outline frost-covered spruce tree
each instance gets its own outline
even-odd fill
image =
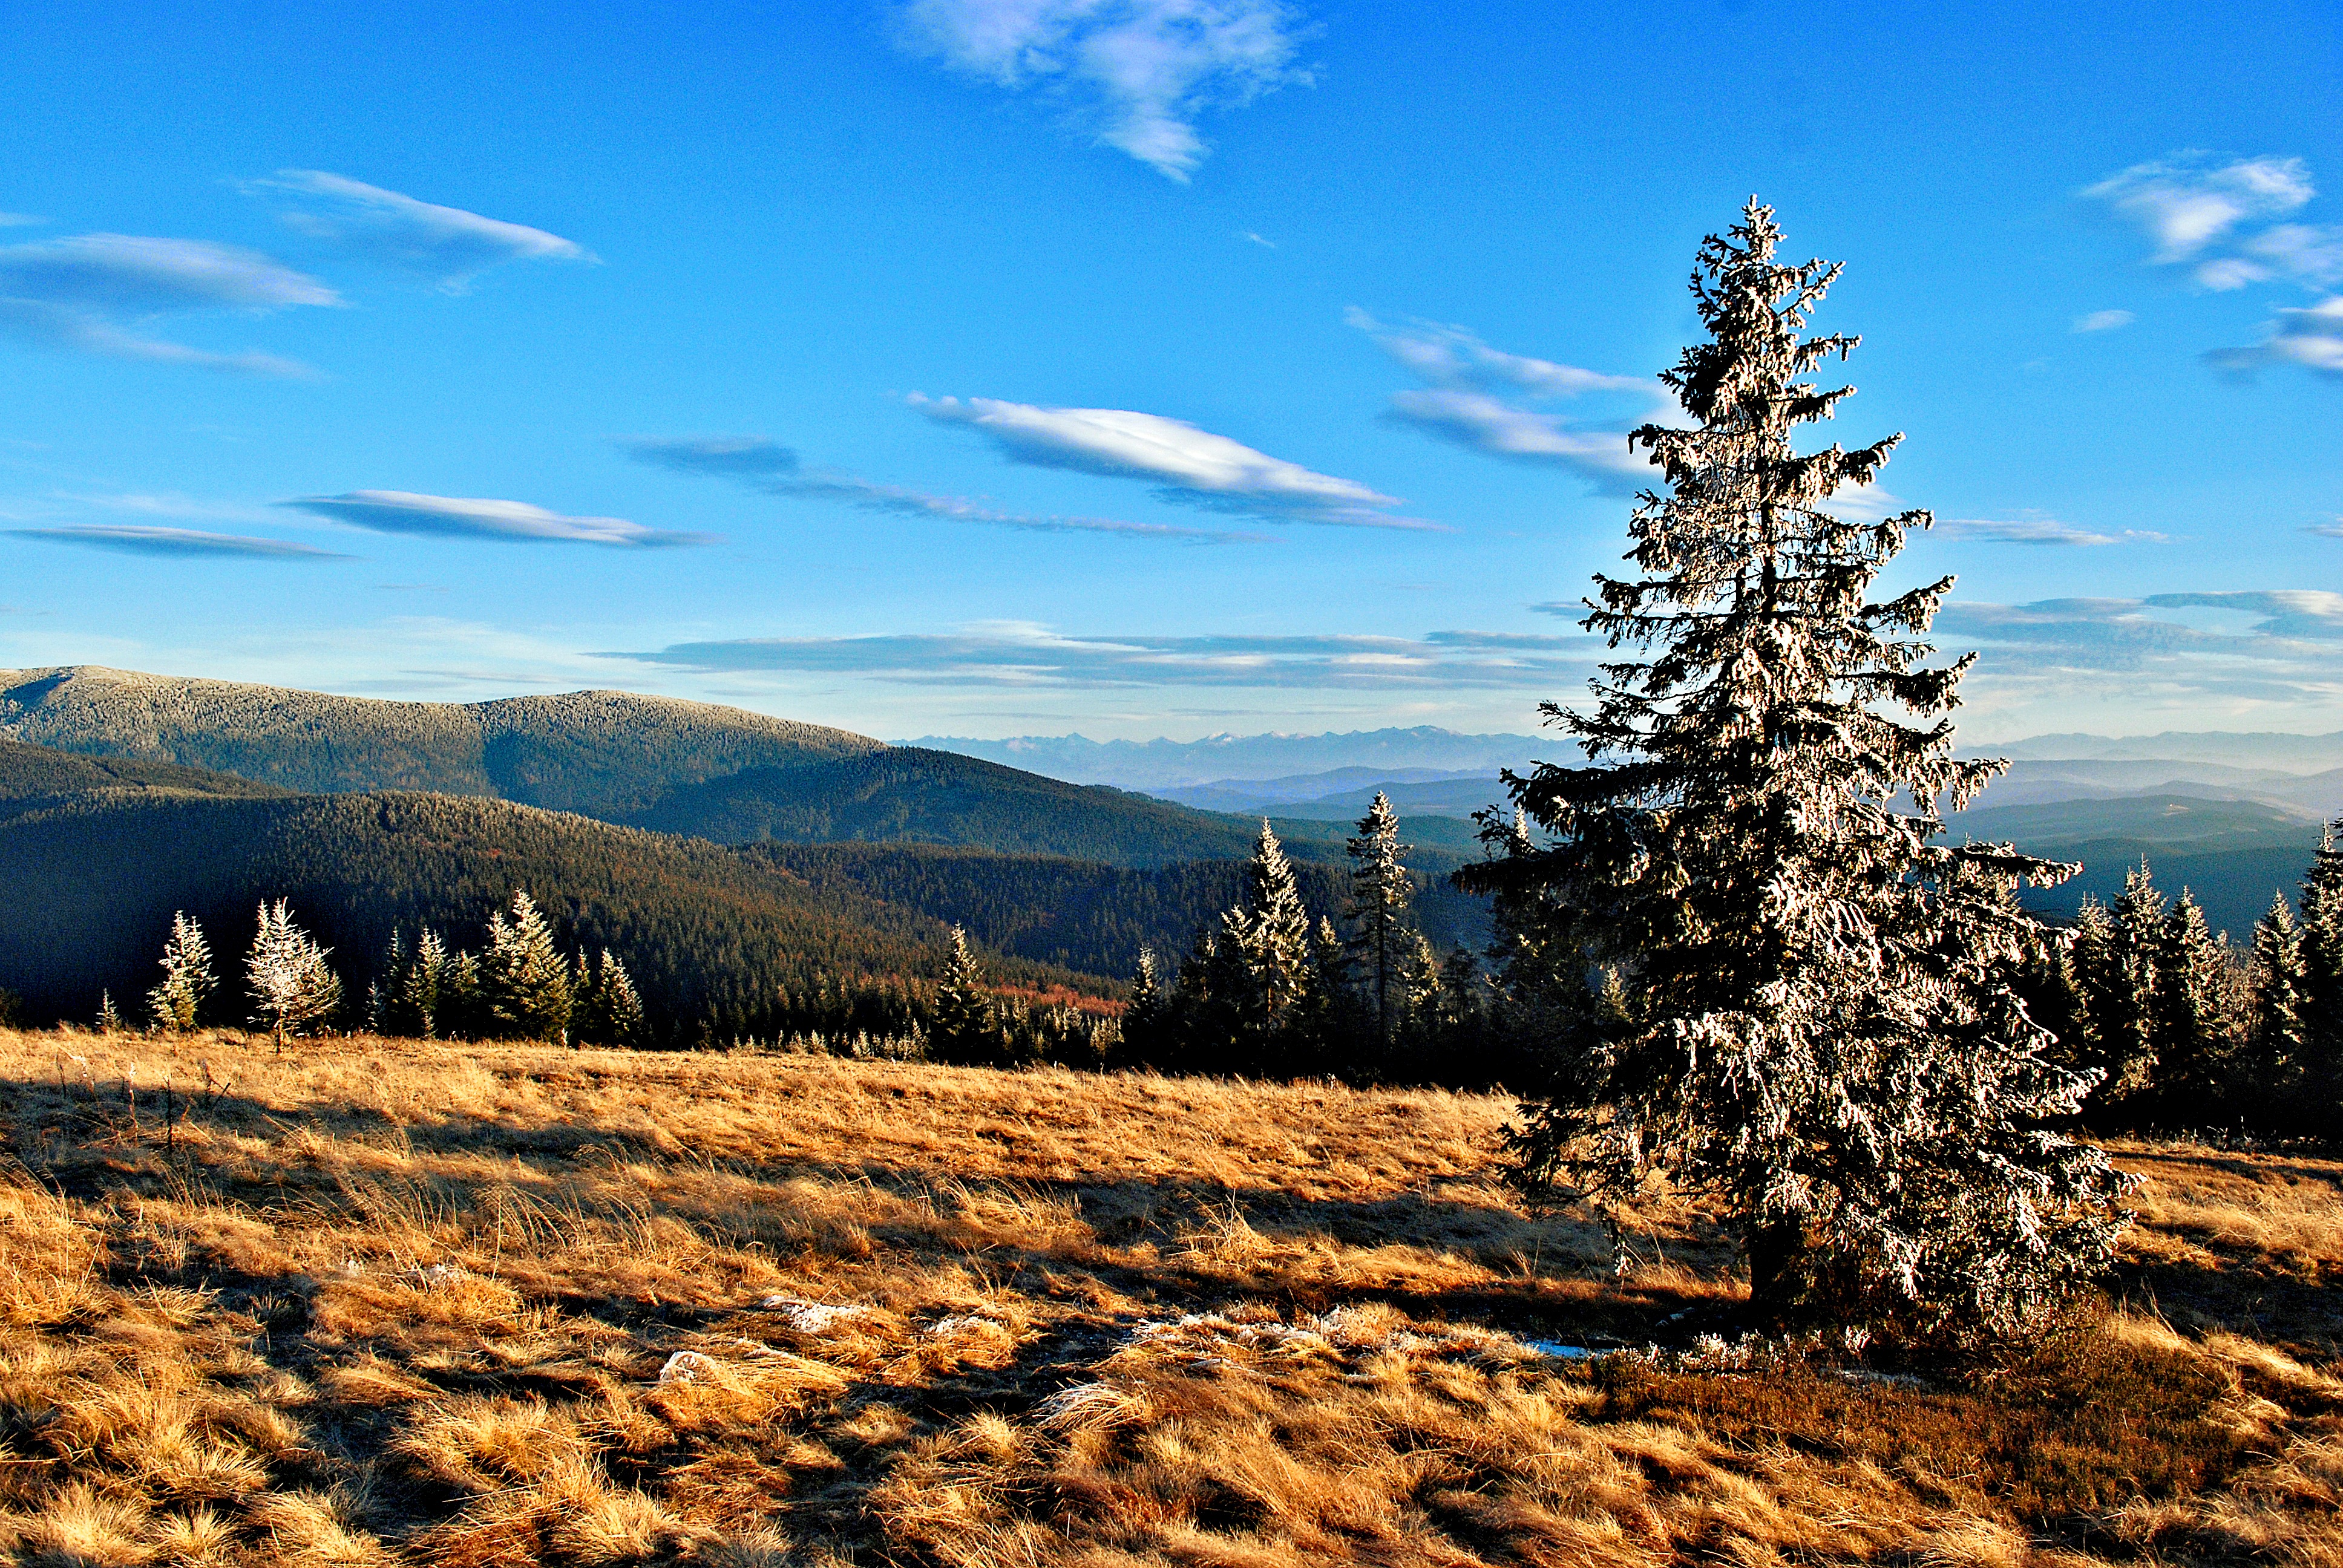
[[[508,913],[492,914],[488,930],[488,946],[482,961],[481,980],[492,1017],[509,1035],[564,1044],[575,1001],[568,971],[541,911],[525,890],[515,890]]]
[[[2217,940],[2191,892],[2185,888],[2166,916],[2158,943],[2154,1005],[2159,1120],[2167,1126],[2202,1125],[2210,1113],[2228,1110],[2239,1043],[2237,1034],[2244,1014],[2237,977],[2224,936]]]
[[[302,1031],[307,1026],[330,1017],[341,1001],[341,982],[327,962],[331,950],[322,947],[291,919],[287,900],[259,905],[255,939],[246,963],[248,988],[256,1007],[255,1020],[269,1028],[276,1050],[281,1052],[288,1038]]]
[[[1408,848],[1400,842],[1398,819],[1384,792],[1379,790],[1347,845],[1353,864],[1348,915],[1353,927],[1352,947],[1375,1020],[1378,1038],[1388,1050],[1397,1023],[1396,988],[1408,935],[1407,912],[1415,888],[1401,859]]]
[[[2328,827],[2300,890],[2300,915],[2302,1085],[2309,1118],[2323,1131],[2331,1131],[2335,1118],[2343,1109],[2343,841],[2338,841],[2343,818]]]
[[[1282,1033],[1309,988],[1312,974],[1312,926],[1290,865],[1265,818],[1246,872],[1243,901],[1222,913],[1217,933],[1211,982],[1212,998],[1225,1030],[1229,1069],[1249,1074],[1281,1071],[1286,1043]]]
[[[1585,626],[1634,656],[1604,665],[1593,712],[1544,711],[1579,740],[1594,767],[1542,766],[1508,782],[1543,842],[1491,819],[1492,855],[1463,879],[1483,890],[1542,889],[1576,924],[1554,958],[1582,988],[1604,968],[1622,974],[1622,1002],[1585,1066],[1530,1101],[1514,1155],[1533,1189],[1575,1189],[1606,1206],[1627,1204],[1654,1174],[1722,1200],[1740,1234],[1761,1319],[1853,1312],[1943,1329],[2016,1330],[2109,1261],[2125,1221],[2113,1208],[2125,1184],[2102,1156],[2044,1125],[2077,1109],[2090,1079],[2054,1065],[2007,977],[2032,928],[2009,892],[2020,877],[2052,883],[2071,871],[1998,846],[1943,847],[1939,803],[1966,804],[2001,766],[1954,759],[1949,711],[1973,655],[1931,669],[1926,635],[1950,578],[1875,603],[1866,595],[1925,511],[1861,524],[1827,509],[1835,490],[1871,480],[1896,441],[1800,455],[1792,436],[1848,396],[1803,378],[1855,338],[1802,336],[1837,267],[1779,263],[1772,211],[1752,200],[1737,226],[1701,246],[1692,293],[1710,335],[1663,376],[1692,423],[1636,429],[1673,490],[1644,493],[1629,524],[1639,576],[1601,578]]]
[[[182,910],[174,913],[171,933],[159,961],[164,970],[164,980],[148,992],[147,999],[157,1026],[178,1034],[194,1030],[202,1003],[216,985],[208,943],[198,923]]]
[[[948,1060],[983,1062],[996,1059],[1005,1048],[1004,1035],[995,1006],[985,990],[983,974],[961,926],[950,927],[945,971],[935,996],[930,1036],[939,1053]]]
[[[2306,976],[2300,932],[2284,893],[2278,893],[2256,928],[2252,946],[2253,1000],[2248,1035],[2247,1090],[2256,1098],[2251,1119],[2262,1125],[2292,1131],[2298,1124],[2298,1084],[2303,1055],[2302,1014]]]

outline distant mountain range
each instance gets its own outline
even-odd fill
[[[949,737],[924,737],[907,745],[975,757],[1075,782],[1161,793],[1170,788],[1236,780],[1256,781],[1341,770],[1380,780],[1473,771],[1493,775],[1503,767],[1522,767],[1531,758],[1575,759],[1578,751],[1565,738],[1501,734],[1470,735],[1426,726],[1310,736],[1276,734],[1210,736],[1194,741],[1093,741],[1081,736],[1013,738],[997,740]]]

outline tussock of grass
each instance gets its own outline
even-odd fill
[[[2008,1366],[1923,1382],[1886,1381],[1845,1356],[1727,1345],[1573,1363],[1534,1354],[1523,1337],[1639,1344],[1730,1313],[1730,1250],[1694,1208],[1658,1196],[1634,1228],[1638,1266],[1616,1280],[1594,1226],[1518,1211],[1492,1165],[1508,1107],[1490,1098],[833,1061],[336,1040],[280,1059],[226,1037],[184,1041],[0,1033],[0,1128],[16,1161],[0,1205],[0,1552],[17,1563],[101,1567],[250,1563],[474,1568],[701,1560],[729,1564],[1436,1563],[2343,1562],[2343,1394],[2328,1281],[2343,1262],[2343,1168],[2315,1160],[2127,1144],[2117,1153],[2148,1178],[2117,1304]]]

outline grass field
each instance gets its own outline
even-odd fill
[[[2343,1563],[2342,1164],[2168,1145],[2121,1145],[2142,1217],[2108,1304],[2007,1366],[1919,1381],[1829,1349],[1692,1341],[1730,1312],[1729,1251],[1696,1209],[1658,1198],[1633,1231],[1634,1266],[1614,1278],[1602,1233],[1582,1220],[1523,1215],[1493,1174],[1506,1104],[1492,1098],[754,1056],[652,1055],[337,1040],[278,1058],[240,1040],[0,1033],[0,1122],[14,1159],[0,1203],[0,1546],[23,1563],[600,1564],[689,1558],[723,1564],[1214,1564]],[[1523,1342],[1644,1346],[1679,1348],[1565,1362]]]

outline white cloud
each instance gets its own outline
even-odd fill
[[[2324,524],[2307,525],[2307,531],[2329,538],[2343,538],[2343,517],[2338,517],[2335,521]]]
[[[1208,153],[1192,123],[1208,107],[1239,106],[1282,85],[1311,81],[1294,61],[1305,30],[1297,9],[1276,0],[910,0],[897,8],[900,39],[910,51],[1011,90],[1040,85],[1081,100],[1081,117],[1100,143],[1118,148],[1175,180],[1185,182]]]
[[[2216,349],[2204,357],[2217,369],[2241,377],[2249,377],[2257,371],[2272,364],[2293,363],[2328,377],[2343,377],[2343,296],[2331,296],[2308,307],[2279,309],[2263,342],[2247,347]]]
[[[333,289],[257,252],[201,241],[96,234],[0,248],[0,332],[37,347],[270,376],[298,377],[314,374],[295,361],[253,350],[235,355],[212,352],[129,330],[121,323],[207,309],[265,311],[298,306],[335,306],[342,303]]]
[[[865,510],[1046,533],[1090,533],[1202,543],[1259,542],[1263,536],[1089,517],[1004,512],[969,499],[881,484],[835,471],[801,471],[796,452],[767,438],[755,437],[629,437],[619,442],[636,459],[679,472],[731,480],[769,495],[836,501]]]
[[[2088,334],[2113,330],[2131,324],[2137,319],[2133,312],[2121,309],[2103,309],[2077,317],[2071,330],[2077,334]]]
[[[751,638],[675,645],[655,652],[618,655],[655,665],[706,672],[789,672],[847,675],[919,684],[1088,689],[1167,687],[1373,689],[1539,689],[1589,674],[1604,646],[1594,637],[1441,631],[1419,638],[1357,636],[1070,636],[1031,622],[990,622],[966,626],[952,633],[838,638]]]
[[[246,188],[292,195],[309,205],[281,215],[289,226],[356,254],[430,277],[452,292],[460,292],[475,276],[497,265],[518,260],[592,260],[577,243],[543,230],[430,203],[331,173],[310,170],[284,170],[272,179],[253,182]]]
[[[295,542],[156,526],[117,525],[83,525],[6,530],[15,536],[132,554],[173,558],[203,557],[320,560],[346,560],[353,558]]]
[[[385,533],[528,542],[559,542],[641,548],[712,543],[709,536],[658,530],[618,518],[566,516],[527,503],[498,499],[447,498],[397,491],[365,490],[337,496],[300,498],[277,504],[350,526]]]
[[[2110,533],[2044,518],[1996,519],[1940,519],[1933,526],[1936,534],[1955,538],[1972,538],[2027,545],[2098,547],[2131,542],[2165,542],[2167,536],[2154,531],[2127,529]]]
[[[1359,482],[1318,473],[1179,419],[1130,410],[1040,407],[982,397],[930,399],[914,393],[910,403],[932,420],[976,428],[1012,460],[1031,465],[1154,482],[1163,498],[1277,520],[1381,528],[1423,528],[1433,525],[1392,516],[1387,509],[1402,503]]]
[[[1675,401],[1655,379],[1606,374],[1495,349],[1465,327],[1417,321],[1393,327],[1354,307],[1344,311],[1345,320],[1428,387],[1393,394],[1385,417],[1473,451],[1508,459],[1554,465],[1573,471],[1601,493],[1628,495],[1660,481],[1646,454],[1628,449],[1627,425],[1677,413]],[[1640,405],[1634,418],[1575,428],[1560,415],[1523,406],[1526,403],[1601,394],[1623,394]]]
[[[2283,216],[2306,205],[2316,192],[2302,159],[2268,156],[2218,163],[2200,154],[2183,154],[2167,160],[2137,165],[2086,189],[2083,196],[2103,202],[2141,227],[2157,244],[2155,262],[2172,263],[2189,259],[2246,221]]]
[[[49,220],[38,216],[8,212],[0,212],[0,227],[40,226]]]

